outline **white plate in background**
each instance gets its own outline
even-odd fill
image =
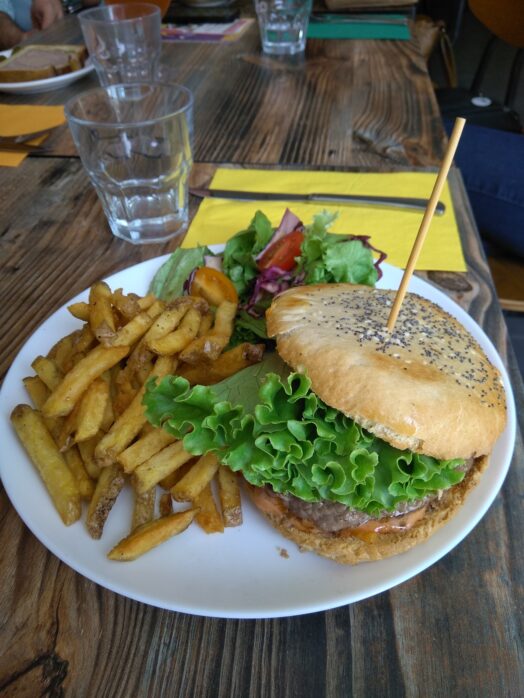
[[[80,69],[66,74],[38,80],[19,82],[0,83],[0,91],[13,94],[32,94],[56,90],[67,86],[87,75],[95,69],[89,57],[84,66]],[[0,56],[10,57],[12,50],[0,52]]]

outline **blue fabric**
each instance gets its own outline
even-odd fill
[[[462,173],[480,233],[485,239],[524,258],[524,135],[466,124],[460,141],[455,160]],[[449,135],[454,123],[446,120],[445,125]]]
[[[0,12],[3,12],[9,15],[18,26],[24,31],[28,31],[32,28],[31,11],[32,0],[0,0]]]

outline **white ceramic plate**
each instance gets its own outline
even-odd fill
[[[244,497],[244,525],[226,530],[224,534],[206,535],[196,525],[133,562],[123,563],[109,561],[105,555],[129,530],[132,507],[131,495],[127,490],[119,497],[99,541],[89,538],[82,520],[68,528],[62,524],[40,479],[21,446],[9,422],[9,414],[16,404],[29,401],[21,382],[23,377],[32,374],[30,364],[37,355],[46,353],[57,339],[76,328],[79,324],[63,307],[44,322],[23,347],[7,374],[0,396],[0,473],[10,500],[28,527],[48,549],[79,573],[107,588],[131,598],[163,608],[200,615],[236,618],[261,618],[294,615],[323,610],[361,600],[388,589],[414,576],[438,560],[462,540],[483,516],[501,487],[510,463],[515,439],[515,406],[507,373],[493,345],[473,319],[445,295],[420,279],[413,278],[409,289],[436,302],[459,319],[476,338],[503,376],[508,402],[508,425],[495,447],[491,462],[480,483],[454,518],[427,541],[408,552],[386,560],[347,567],[309,553],[300,553],[294,544],[281,537]],[[167,256],[144,262],[111,276],[108,280],[111,287],[144,294],[154,273]],[[397,289],[401,276],[399,269],[384,264],[385,274],[379,285]],[[88,300],[87,291],[72,300]],[[287,550],[288,558],[279,554]]]
[[[0,82],[0,91],[13,94],[31,94],[51,91],[68,86],[93,71],[94,66],[89,58],[83,68],[66,74],[39,80],[19,82],[17,83],[4,83]],[[0,55],[7,57],[11,56],[12,50],[0,52]]]

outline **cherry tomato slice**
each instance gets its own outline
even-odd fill
[[[304,237],[303,233],[298,229],[289,233],[275,242],[266,250],[258,261],[258,268],[262,270],[274,266],[276,266],[285,271],[289,271],[295,267],[295,258],[300,255],[300,250]]]
[[[211,305],[218,306],[225,300],[238,304],[238,294],[233,284],[229,278],[219,270],[209,267],[199,267],[194,275],[189,290],[190,295],[198,296],[203,298]]]

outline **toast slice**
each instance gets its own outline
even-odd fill
[[[79,70],[83,67],[87,58],[87,51],[84,45],[30,45],[15,51],[10,58],[0,62],[0,82],[8,83],[25,82],[50,78]]]

